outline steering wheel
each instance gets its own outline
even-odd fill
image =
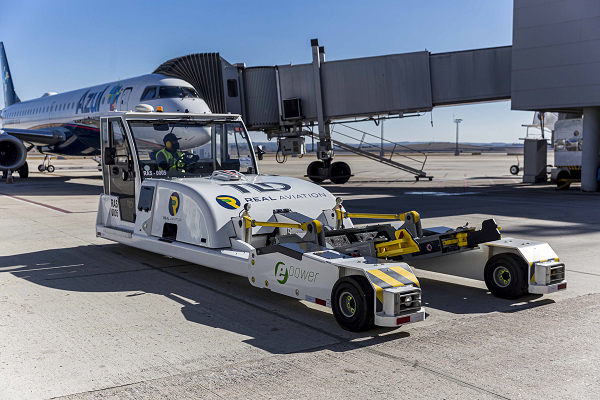
[[[185,171],[188,165],[196,162],[199,160],[199,156],[195,154],[189,153],[185,153],[177,159],[174,164],[177,170]]]

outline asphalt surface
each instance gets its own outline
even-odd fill
[[[569,191],[556,191],[552,185],[525,185],[507,171],[517,158],[497,155],[476,156],[430,156],[425,169],[435,179],[416,182],[412,176],[354,157],[339,157],[351,165],[355,175],[347,185],[322,184],[344,199],[344,206],[351,212],[399,212],[418,210],[425,226],[478,224],[484,219],[495,216],[505,235],[548,241],[567,266],[568,291],[542,296],[529,295],[512,302],[492,297],[481,282],[420,271],[427,321],[392,330],[380,328],[360,334],[346,332],[337,325],[329,309],[254,288],[243,278],[95,238],[94,229],[97,197],[101,190],[100,175],[90,160],[60,160],[54,174],[32,173],[28,180],[15,179],[15,185],[0,184],[0,392],[0,399],[74,398],[79,399],[292,398],[343,398],[354,397],[593,399],[600,393],[600,301],[600,214],[597,194],[582,194],[575,185]],[[261,164],[261,172],[303,177],[310,157],[278,164],[268,156]]]

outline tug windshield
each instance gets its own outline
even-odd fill
[[[130,120],[128,122],[135,144],[142,178],[161,178],[166,179],[178,177],[198,177],[210,175],[214,170],[233,170],[249,174],[256,173],[256,167],[249,137],[243,125],[239,122],[234,121],[204,120],[158,120],[146,121]]]

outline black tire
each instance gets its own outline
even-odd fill
[[[45,169],[44,165],[43,164],[39,164],[41,165],[38,165],[38,170],[39,172],[43,172]]]
[[[318,170],[320,168],[324,168],[324,164],[322,161],[318,160],[319,161],[314,161],[309,164],[307,168],[307,176],[308,174],[310,180],[314,182],[323,182],[324,180],[325,179],[314,177],[318,175],[319,175]]]
[[[347,182],[350,178],[351,172],[351,168],[347,163],[343,162],[336,162],[330,165],[330,179],[332,183],[339,184],[343,184]]]
[[[49,173],[53,173],[55,171],[55,167],[51,165],[50,164],[47,168],[47,170]]]
[[[332,289],[331,302],[333,313],[336,320],[341,327],[349,331],[356,332],[367,330],[373,326],[374,322],[374,292],[366,277],[354,275],[340,278],[336,283]]]
[[[510,173],[513,175],[518,175],[518,174],[520,170],[518,165],[512,165],[510,168]]]
[[[571,174],[567,171],[562,171],[558,173],[556,180],[557,188],[559,188],[565,184],[567,180],[571,178]],[[570,186],[570,184],[566,186],[566,188],[567,190]]]
[[[486,264],[484,271],[484,277],[487,287],[494,296],[505,299],[514,299],[519,297],[528,292],[528,276],[527,272],[528,266],[522,259],[515,255],[510,253],[502,253],[490,258]]]
[[[28,164],[26,161],[18,170],[20,178],[24,179],[29,177],[29,171]]]

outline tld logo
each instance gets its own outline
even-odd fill
[[[170,197],[169,205],[168,209],[171,216],[175,216],[177,213],[179,209],[180,205],[180,198],[178,193],[177,192],[173,192]]]

